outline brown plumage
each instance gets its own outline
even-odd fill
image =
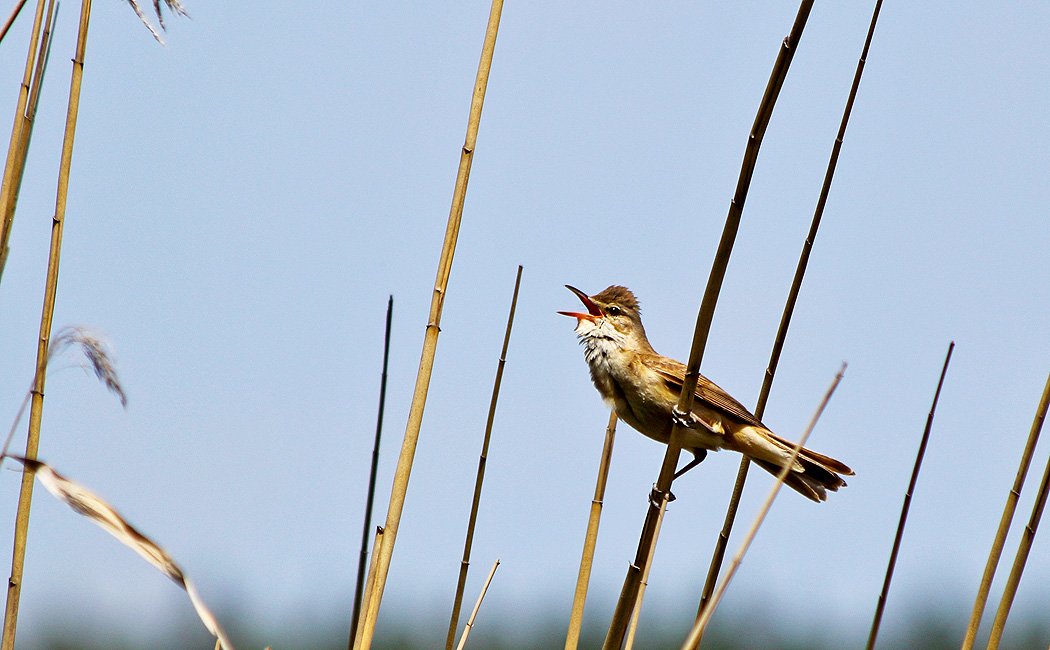
[[[610,404],[619,418],[648,437],[667,444],[674,424],[673,416],[683,385],[686,368],[684,364],[656,353],[647,340],[640,316],[638,301],[630,290],[621,286],[612,286],[591,297],[570,286],[587,308],[588,313],[558,312],[578,319],[576,331],[583,345],[592,380],[605,401]],[[694,454],[694,461],[685,468],[698,464],[709,450],[728,449],[740,452],[771,473],[778,474],[789,459],[794,445],[774,434],[740,403],[707,378],[699,376],[693,408],[683,436],[683,448]],[[785,480],[787,485],[814,501],[824,501],[828,490],[835,491],[847,485],[840,475],[853,475],[854,471],[839,461],[803,447]]]

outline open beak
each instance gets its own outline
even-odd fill
[[[579,320],[588,320],[592,322],[596,321],[604,317],[604,315],[599,307],[583,292],[569,285],[564,285],[571,291],[581,300],[588,311],[588,313],[561,311],[556,313],[576,318]]]

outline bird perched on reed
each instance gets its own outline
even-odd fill
[[[699,377],[691,414],[675,415],[686,371],[686,365],[656,353],[648,341],[641,321],[639,305],[633,293],[623,286],[612,286],[591,297],[576,288],[566,285],[583,303],[588,312],[558,312],[577,319],[576,332],[584,348],[592,380],[602,397],[615,411],[619,418],[649,438],[668,444],[675,421],[683,428],[682,448],[691,452],[695,458],[675,474],[676,478],[703,460],[708,450],[727,449],[741,453],[774,475],[778,475],[790,458],[794,445],[773,433],[742,405],[722,389],[703,376]],[[850,467],[835,459],[802,447],[785,480],[787,485],[814,501],[825,501],[827,490],[834,491],[847,485],[840,475],[854,475]]]

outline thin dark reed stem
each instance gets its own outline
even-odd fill
[[[774,107],[813,4],[811,0],[803,0],[789,36],[783,40],[748,139],[738,181],[698,315],[688,364],[677,409],[681,413],[689,413],[692,408],[701,363],[722,282],[726,271],[761,144]],[[621,648],[640,584],[641,570],[655,541],[655,532],[659,507],[651,498],[634,562],[630,566],[614,612],[603,650],[617,650]],[[672,431],[655,489],[658,494],[669,491],[681,451],[681,429],[676,423]]]
[[[488,414],[481,453],[479,459],[471,510],[469,518],[457,586],[446,643],[446,650],[452,650],[454,644],[466,582],[473,539],[479,507],[491,434],[512,327],[523,267],[519,264],[517,272],[502,350],[499,359]]]
[[[606,432],[590,514],[572,608],[566,641],[565,650],[576,650],[578,645],[589,582],[593,561],[608,475],[615,438],[617,419],[616,412],[612,409]]]
[[[883,0],[877,0],[836,138],[834,143],[823,183],[809,231],[805,240],[765,374],[755,411],[756,417],[761,420],[781,354],[790,322],[824,210],[846,130]],[[735,519],[750,463],[746,455],[741,461],[723,526],[718,537],[697,611],[698,618],[715,586]]]
[[[57,285],[61,247],[72,154],[77,120],[84,60],[92,0],[83,0],[80,20],[76,53],[74,58],[63,147],[61,156],[56,203],[38,345],[37,360],[30,412],[30,419],[25,458],[35,459],[38,450],[47,362],[49,358],[49,346]],[[16,523],[11,575],[9,579],[5,617],[0,649],[13,650],[15,635],[34,477],[27,468],[23,473]],[[8,181],[5,174],[5,186]]]
[[[1008,495],[1001,520],[986,565],[972,612],[962,650],[972,650],[994,576],[1002,551],[1030,465],[1031,460],[1050,404],[1050,376],[1048,376],[1026,443],[1014,482]]]
[[[389,295],[385,326],[384,349],[379,400],[377,422],[371,461],[370,475],[365,507],[365,513],[357,572],[348,647],[352,649],[358,625],[368,558],[368,546],[377,476],[380,444],[385,403],[392,319],[393,296]]]
[[[381,546],[374,552],[378,555],[374,585],[366,606],[362,631],[355,646],[356,650],[370,650],[410,477],[436,352],[442,310],[460,226],[469,177],[503,4],[501,0],[493,0],[471,102],[467,132],[462,150],[455,188],[432,297],[431,309],[426,329],[422,354],[408,420],[395,474]]]
[[[931,430],[937,404],[955,342],[951,342],[947,353],[916,457],[913,470],[905,496],[881,592],[879,596],[872,626],[867,643],[866,649],[870,650],[874,648],[884,609],[909,510],[912,497],[923,460]]]

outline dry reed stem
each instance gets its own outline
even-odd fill
[[[38,46],[41,36],[45,4],[45,0],[38,0],[35,16],[30,38],[29,49],[24,74],[19,93],[2,183],[0,183],[0,277],[6,261],[11,224],[8,215],[13,212],[13,204],[15,200],[16,179],[19,174],[18,170],[22,163],[19,159],[19,153],[22,140],[22,133],[26,123],[26,109]]]
[[[53,316],[70,169],[78,110],[84,59],[92,0],[83,0],[79,26],[76,53],[74,58],[65,132],[59,174],[57,195],[40,331],[28,437],[25,458],[35,459],[38,450],[49,342]],[[24,561],[26,538],[33,486],[33,474],[24,469],[17,513],[11,575],[9,582],[3,632],[0,641],[0,650],[13,650]]]
[[[867,644],[867,650],[873,650],[880,625],[907,518],[912,497],[923,460],[931,430],[934,416],[939,397],[955,342],[951,342],[942,369],[915,461],[913,470],[905,496],[898,525],[893,544],[882,589],[879,596],[871,630]]]
[[[479,461],[471,509],[468,521],[467,529],[456,592],[446,642],[446,650],[452,650],[454,643],[469,566],[472,543],[479,507],[491,434],[502,377],[506,359],[520,285],[522,266],[518,265],[510,309],[502,348],[497,367]]]
[[[366,606],[363,630],[357,650],[370,650],[408,485],[435,356],[441,314],[459,229],[470,171],[502,8],[502,0],[493,0],[472,98],[465,143],[462,150],[459,168],[434,290],[421,359],[402,448],[397,464],[382,544],[378,550],[378,563],[376,569],[376,582]]]
[[[625,650],[633,650],[642,605],[655,552],[656,545],[655,540],[658,540],[663,519],[665,515],[669,497],[669,492],[662,493],[654,534],[654,542],[650,547],[646,562],[642,570],[640,584],[631,619],[625,645]]]
[[[377,422],[371,461],[370,472],[365,508],[365,513],[355,588],[348,647],[352,649],[357,630],[364,586],[365,570],[368,559],[368,545],[377,476],[380,445],[386,393],[389,354],[392,320],[393,296],[389,295],[385,325],[384,348]]]
[[[1031,548],[1050,489],[1050,458],[1049,458],[1041,481],[1029,521],[1022,534],[1021,540],[993,624],[987,649],[995,650],[999,647],[1004,627]],[[1040,411],[1037,415],[1037,419],[1041,425],[1046,413],[1046,396],[1040,403]]]
[[[805,240],[764,377],[763,383],[754,414],[758,419],[762,418],[792,315],[826,203],[848,122],[859,86],[864,66],[883,0],[877,0],[847,101],[832,150],[821,190],[808,235]],[[711,594],[718,577],[746,479],[750,462],[746,456],[741,461],[723,526],[718,536],[697,612],[699,616]]]
[[[499,560],[497,559],[489,573],[478,599],[470,616],[464,630],[456,650],[463,650],[469,633],[473,626],[477,614],[491,582],[495,572],[499,565]]]
[[[54,0],[49,0],[46,20],[40,41],[39,53],[36,59],[36,70],[34,74],[19,139],[13,172],[12,188],[5,212],[0,215],[0,228],[2,232],[0,244],[0,275],[1,277],[9,254],[8,243],[22,183],[28,150],[32,134],[43,81],[50,53],[52,26],[57,17],[58,5]]]
[[[740,564],[743,558],[764,520],[788,473],[798,457],[799,451],[803,447],[842,378],[846,367],[845,361],[834,379],[800,439],[794,446],[791,455],[778,475],[768,495],[725,575],[714,592],[706,607],[696,621],[689,635],[682,646],[682,650],[694,650],[698,647],[704,630]]]
[[[594,497],[592,501],[588,525],[574,597],[566,641],[565,650],[576,650],[578,645],[589,582],[592,567],[609,468],[614,444],[617,420],[616,411],[612,410],[608,424],[600,462]]]
[[[0,30],[0,42],[1,42],[20,13],[27,0],[19,0],[6,21]]]
[[[961,650],[972,650],[994,576],[1018,501],[1043,424],[1050,402],[1050,376],[1048,376],[1025,446],[1014,482],[1008,495],[1001,520],[988,558],[963,644]]]
[[[719,292],[726,271],[761,144],[775,104],[812,6],[812,0],[803,0],[789,36],[783,40],[749,136],[737,184],[698,315],[687,368],[677,409],[684,414],[691,411],[702,358]],[[639,586],[640,574],[639,567],[643,565],[655,540],[654,533],[658,506],[650,501],[634,563],[630,566],[609,627],[603,650],[617,650],[621,647]],[[669,491],[681,451],[681,429],[676,423],[672,430],[655,489],[658,493]]]
[[[383,531],[383,527],[377,527],[372,546],[373,550],[370,563],[363,596],[363,602],[369,602],[375,581],[376,569],[378,554],[374,551],[378,549],[382,541]],[[366,610],[362,610],[359,615],[356,627],[356,634],[351,640],[353,648],[359,646],[363,620],[366,614]]]

